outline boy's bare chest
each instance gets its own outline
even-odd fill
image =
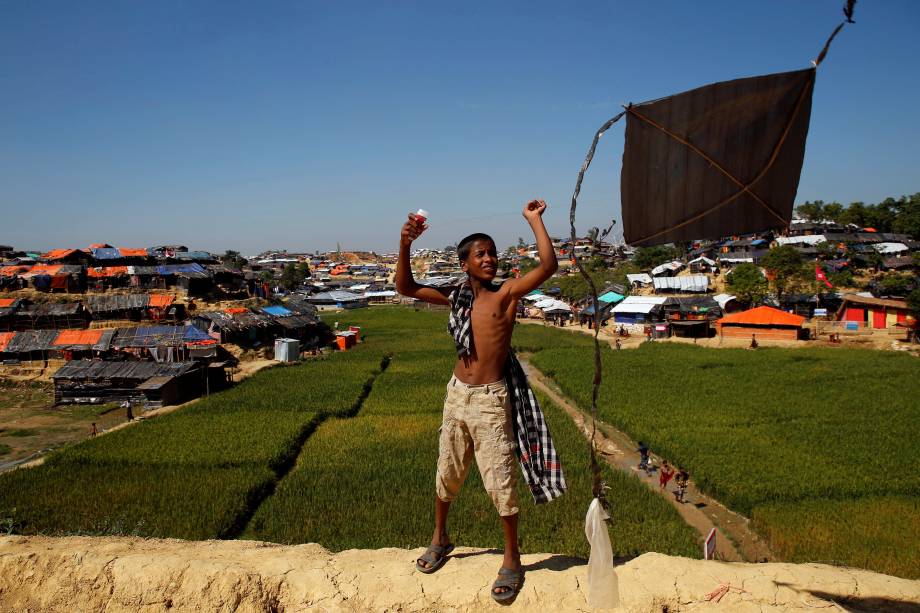
[[[495,293],[481,295],[474,300],[471,313],[471,321],[474,333],[478,331],[502,331],[513,326],[514,311],[509,304],[511,300],[506,296]]]

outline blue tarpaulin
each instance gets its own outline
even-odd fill
[[[612,291],[610,291],[598,297],[600,301],[614,304],[624,300],[625,296]]]
[[[116,248],[91,248],[92,254],[94,259],[99,260],[104,260],[117,259],[121,258],[120,251]]]
[[[267,313],[267,314],[280,317],[289,316],[293,314],[290,310],[282,306],[274,306],[262,307],[263,312]]]
[[[192,263],[193,264],[169,265],[163,265],[157,266],[157,273],[161,275],[173,275],[181,273],[206,273],[206,271],[200,264]]]

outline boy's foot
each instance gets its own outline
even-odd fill
[[[417,559],[416,566],[418,571],[428,574],[433,573],[442,567],[446,561],[448,555],[454,550],[454,544],[448,544],[444,546],[433,544],[428,547],[423,555]]]
[[[493,584],[491,594],[494,600],[501,603],[507,602],[514,599],[522,588],[524,571],[519,565],[517,568],[508,568],[502,567],[498,572],[498,577]]]

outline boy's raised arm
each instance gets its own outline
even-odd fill
[[[558,264],[552,243],[542,219],[542,215],[546,208],[546,203],[542,200],[534,200],[527,203],[524,207],[523,214],[532,228],[536,239],[539,258],[539,265],[520,278],[508,281],[510,294],[515,298],[520,298],[539,287],[557,271]]]
[[[396,273],[396,286],[397,292],[403,295],[435,304],[446,305],[451,304],[447,296],[439,289],[418,284],[412,275],[410,259],[410,250],[412,242],[424,231],[425,226],[410,214],[408,221],[403,225],[401,233],[399,254]]]

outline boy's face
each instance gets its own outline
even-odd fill
[[[461,269],[475,279],[490,281],[496,277],[498,261],[497,249],[494,243],[490,240],[484,240],[480,239],[472,242],[469,254],[466,260],[461,262]]]

